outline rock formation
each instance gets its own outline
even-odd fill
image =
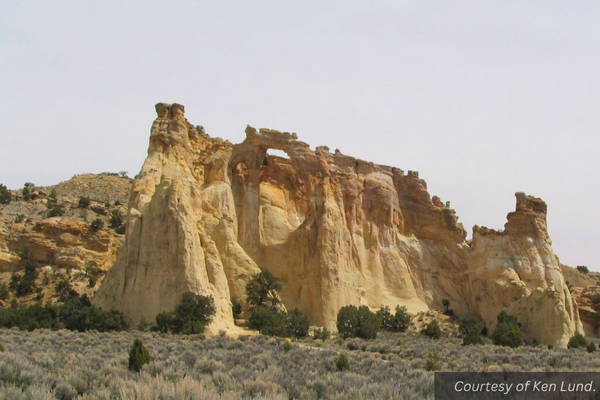
[[[373,164],[318,146],[314,151],[295,134],[247,127],[245,140],[237,145],[209,136],[186,121],[183,105],[158,103],[156,107],[158,118],[153,122],[147,159],[133,185],[130,199],[125,243],[94,300],[96,305],[120,310],[134,320],[152,320],[159,311],[172,310],[185,290],[213,296],[218,312],[210,330],[233,329],[230,298],[245,299],[244,286],[253,273],[266,269],[279,278],[284,286],[281,295],[288,309],[296,307],[309,315],[312,323],[334,329],[337,312],[344,304],[366,305],[374,309],[385,306],[405,305],[412,314],[442,308],[441,301],[447,299],[458,316],[476,315],[492,330],[498,313],[504,309],[517,316],[530,340],[563,347],[576,330],[582,330],[576,305],[572,300],[546,230],[546,205],[542,200],[517,192],[517,210],[509,214],[504,232],[475,227],[472,244],[465,241],[466,233],[449,204],[429,195],[426,184],[417,172]],[[283,150],[289,158],[269,156],[268,149]]]

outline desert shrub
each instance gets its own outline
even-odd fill
[[[49,195],[47,200],[46,201],[46,205],[49,210],[50,210],[57,206],[58,205],[57,192],[54,190],[56,189],[52,189],[50,194]]]
[[[426,328],[421,331],[421,335],[422,334],[429,337],[433,339],[439,339],[441,335],[441,329],[438,322],[434,318],[426,327]]]
[[[285,338],[283,346],[284,351],[287,352],[293,349],[293,346],[291,340],[289,338]]]
[[[61,216],[65,214],[65,210],[63,205],[57,205],[59,204],[55,205],[48,211],[47,216],[50,217],[56,217]]]
[[[335,363],[336,367],[338,371],[349,371],[350,369],[350,363],[348,358],[346,354],[342,353],[336,358]]]
[[[425,370],[428,371],[439,371],[442,367],[442,366],[439,354],[436,350],[432,350],[428,355],[425,366]]]
[[[309,318],[299,310],[295,309],[288,313],[284,311],[262,307],[253,308],[249,319],[248,324],[251,329],[257,330],[262,334],[270,336],[289,337],[301,338],[308,336],[309,326]]]
[[[112,229],[116,229],[120,228],[123,224],[123,217],[122,213],[118,210],[113,210],[111,214],[111,217],[109,221],[109,224]]]
[[[331,333],[328,331],[326,327],[322,327],[324,328],[319,328],[314,331],[313,334],[313,339],[317,339],[325,341],[331,337]]]
[[[463,337],[463,346],[470,345],[485,344],[481,336],[481,330],[479,329],[479,325],[476,319],[471,317],[466,319],[462,320],[459,325],[459,329]]]
[[[78,208],[87,208],[90,206],[91,202],[91,201],[90,197],[86,196],[81,196],[79,199],[78,204]]]
[[[129,353],[129,361],[128,366],[129,370],[134,371],[139,373],[144,365],[150,363],[150,355],[144,344],[142,340],[136,337]]]
[[[587,347],[586,350],[587,348],[588,353],[592,353],[597,351],[597,347],[595,343],[591,342],[590,342]]]
[[[158,314],[157,314],[155,318],[156,326],[158,331],[160,332],[167,333],[172,322],[172,313],[166,312],[162,312]]]
[[[278,279],[268,271],[264,271],[254,275],[252,279],[248,282],[246,286],[247,300],[249,304],[255,307],[260,307],[267,306],[273,309],[279,302],[278,294],[276,293],[282,289],[281,285]]]
[[[44,305],[43,307],[41,303],[36,303],[30,306],[21,308],[0,308],[0,327],[11,328],[15,327],[21,330],[26,330],[31,331],[37,329],[58,329],[60,325],[57,317],[58,313],[57,307],[49,304]]]
[[[22,192],[23,200],[26,201],[30,201],[32,198],[32,193],[31,188],[35,187],[34,186],[34,184],[30,182],[26,182],[23,187]]]
[[[14,222],[18,224],[24,222],[26,218],[24,214],[19,214],[14,218]]]
[[[29,248],[25,248],[20,255],[20,265],[24,270],[23,276],[15,273],[11,276],[11,280],[9,286],[17,296],[24,296],[33,293],[36,288],[35,282],[38,276],[37,264],[32,255]]]
[[[216,311],[212,297],[200,295],[190,292],[185,292],[182,296],[182,298],[173,315],[170,327],[174,333],[193,334],[203,333],[206,327],[212,319]]]
[[[496,345],[506,346],[514,348],[521,346],[523,344],[524,334],[519,325],[515,317],[506,313],[504,310],[498,316],[498,325],[492,336],[493,343]]]
[[[262,334],[272,336],[286,336],[285,321],[285,317],[284,312],[279,311],[262,307],[253,308],[247,325],[252,329],[257,330]]]
[[[4,352],[5,350],[2,344],[0,344],[0,352]]]
[[[396,332],[401,332],[405,331],[408,327],[410,323],[410,316],[407,311],[406,307],[402,306],[403,307],[397,306],[395,310],[395,314],[391,314],[389,307],[382,307],[376,314],[380,320],[380,328],[384,330]]]
[[[99,218],[95,218],[91,223],[90,228],[91,231],[95,232],[103,228],[104,226],[104,221]]]
[[[0,283],[0,300],[7,300],[9,297],[9,291],[8,286],[4,283]]]
[[[55,289],[56,295],[59,297],[60,301],[65,301],[74,292],[70,282],[68,279],[62,279],[56,284]]]
[[[287,336],[298,338],[302,338],[308,336],[309,329],[310,323],[307,315],[301,312],[296,308],[290,312],[286,316],[286,330]]]
[[[579,332],[576,332],[573,337],[571,337],[568,343],[568,348],[573,349],[582,348],[586,348],[588,345],[587,341],[583,335]]]
[[[0,204],[8,204],[11,202],[12,198],[11,192],[9,191],[5,185],[1,184],[0,185]]]
[[[587,266],[586,266],[581,265],[576,267],[578,271],[584,274],[588,274],[589,272],[589,270]]]
[[[349,306],[345,306],[340,309],[337,316],[337,326],[339,334],[345,339],[351,337],[359,337],[365,339],[375,339],[381,323],[379,318],[375,313],[371,312],[367,306],[358,307],[351,305]]]
[[[239,318],[242,314],[243,309],[241,304],[237,299],[233,298],[232,300],[231,298],[232,306],[232,312],[234,317]]]
[[[122,225],[115,229],[115,233],[122,235],[125,234],[126,230],[126,225],[122,224],[124,225]]]
[[[113,331],[120,331],[127,330],[129,325],[122,313],[115,311],[105,311],[93,306],[86,295],[80,296],[74,296],[68,299],[59,309],[59,317],[61,322],[65,328],[81,332],[94,329],[100,332]]]

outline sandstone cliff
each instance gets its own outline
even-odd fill
[[[24,304],[39,300],[48,301],[52,299],[55,283],[65,278],[69,278],[75,290],[82,294],[92,294],[99,285],[88,285],[90,279],[101,281],[105,272],[115,263],[117,251],[121,244],[122,236],[107,228],[111,211],[125,212],[126,208],[125,202],[131,186],[131,180],[111,174],[84,174],[50,187],[31,187],[31,199],[23,199],[22,190],[13,191],[12,196],[13,200],[8,204],[0,206],[0,283],[8,283],[13,272],[21,270],[19,254],[27,248],[41,269],[37,283],[43,292],[16,299]],[[62,207],[63,215],[48,218],[47,202],[52,191],[57,193],[56,203]],[[95,230],[90,228],[90,222],[97,218],[104,221],[106,228]],[[86,208],[77,207],[80,196],[90,197],[90,205]],[[15,298],[13,293],[10,300]],[[3,303],[8,306],[9,301]]]
[[[158,312],[175,308],[183,290],[212,295],[219,310],[210,330],[234,329],[229,299],[245,300],[244,286],[253,273],[268,269],[283,283],[282,297],[288,309],[296,307],[309,315],[312,323],[334,329],[338,308],[351,304],[373,307],[405,305],[412,314],[442,308],[442,299],[450,300],[453,311],[460,316],[477,315],[492,330],[499,310],[506,309],[520,319],[529,339],[564,347],[575,331],[582,329],[576,305],[572,300],[546,230],[546,206],[543,201],[517,192],[517,210],[509,214],[504,232],[475,227],[472,244],[465,241],[466,233],[453,211],[436,196],[432,198],[418,173],[366,162],[323,147],[312,150],[294,134],[247,127],[245,140],[237,145],[211,137],[187,122],[182,105],[157,104],[158,117],[152,126],[148,156],[131,192],[125,242],[117,261],[94,299],[96,306],[119,309],[136,321],[143,317],[151,321]],[[267,155],[268,149],[284,150],[289,159]]]

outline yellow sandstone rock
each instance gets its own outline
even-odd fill
[[[576,305],[572,300],[546,230],[546,205],[542,200],[517,192],[517,211],[510,213],[503,233],[475,226],[472,244],[465,241],[466,233],[449,204],[430,196],[418,172],[377,165],[319,147],[314,151],[294,134],[247,126],[245,140],[237,145],[211,137],[187,122],[182,105],[157,104],[157,117],[152,126],[148,156],[132,187],[124,246],[93,301],[104,309],[118,309],[134,320],[153,320],[158,311],[173,310],[185,290],[213,296],[218,313],[209,328],[212,332],[234,329],[230,298],[245,299],[245,285],[253,274],[266,269],[280,279],[283,286],[281,296],[288,309],[296,307],[309,315],[312,324],[335,330],[336,315],[340,307],[351,304],[378,307],[404,305],[412,313],[443,309],[442,300],[447,299],[458,316],[476,315],[492,330],[499,312],[504,309],[517,316],[530,340],[564,347],[575,330],[582,330]],[[289,159],[267,155],[267,149],[283,150]]]

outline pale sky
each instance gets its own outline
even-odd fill
[[[365,160],[419,172],[432,193],[451,203],[470,236],[474,224],[502,230],[507,213],[514,210],[517,190],[542,198],[548,203],[548,222],[554,248],[563,263],[600,271],[600,255],[595,251],[600,234],[600,160],[600,2],[571,0],[487,1],[322,1],[43,1],[4,1],[0,3],[0,121],[0,182],[15,190],[29,180],[39,186],[57,183],[80,173],[128,170],[132,177],[139,171],[146,154],[155,102],[178,102],[186,106],[186,116],[193,125],[203,125],[208,133],[237,143],[243,140],[246,124],[293,132],[313,147],[321,144]]]

